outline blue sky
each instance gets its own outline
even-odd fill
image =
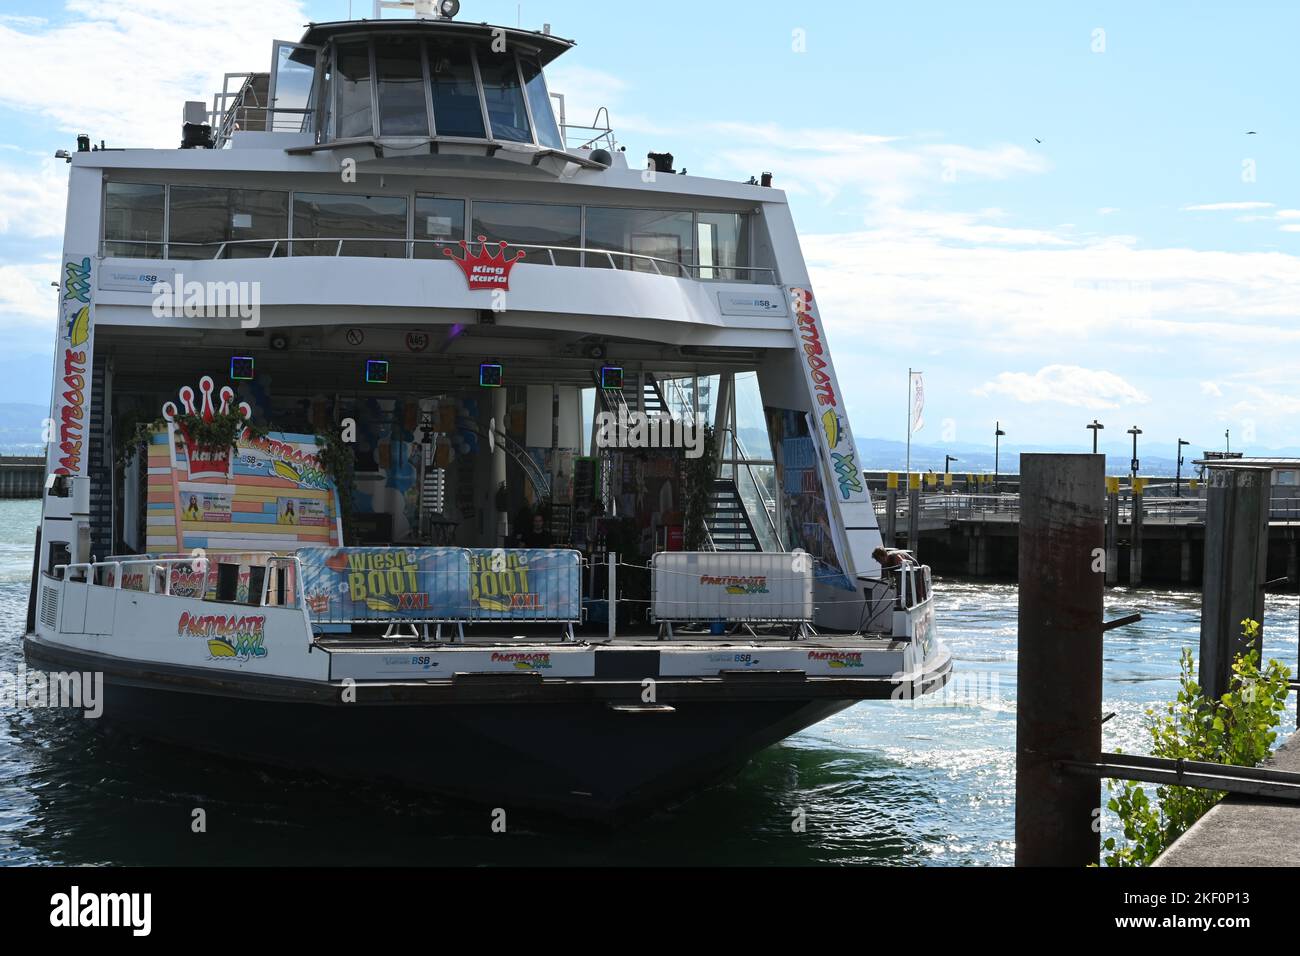
[[[572,120],[606,104],[634,162],[651,149],[672,151],[691,173],[738,180],[769,169],[790,196],[859,436],[903,439],[907,367],[926,371],[928,425],[917,441],[989,442],[997,419],[1015,443],[1086,443],[1085,424],[1097,416],[1118,434],[1136,422],[1157,445],[1182,437],[1215,448],[1230,427],[1240,448],[1300,447],[1300,131],[1294,117],[1300,9],[1283,3],[707,3],[678,8],[531,0],[522,4],[523,26],[546,23],[580,44],[551,70],[552,88],[568,95]],[[0,53],[10,65],[0,80],[0,401],[30,400],[44,388],[53,318],[47,283],[55,277],[66,168],[48,158],[81,130],[119,145],[174,146],[183,99],[209,97],[226,70],[266,69],[272,36],[293,39],[305,21],[347,18],[347,1],[237,0],[203,6],[171,0],[10,2],[0,16]],[[514,25],[519,3],[464,0],[462,18]]]

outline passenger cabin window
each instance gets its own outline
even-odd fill
[[[567,250],[580,246],[582,211],[580,206],[474,201],[472,205],[473,218],[472,233],[474,239],[482,235],[492,242],[506,241],[512,245],[566,247],[566,252],[543,249],[527,249],[527,263],[548,265],[552,264],[564,266],[580,266],[580,253]]]
[[[465,238],[465,200],[419,196],[415,202],[415,227],[414,238],[420,240],[434,240],[415,244],[414,256],[419,259],[442,259],[444,245],[434,244],[438,242],[453,245]]]
[[[391,258],[407,258],[407,224],[408,202],[404,197],[389,197],[295,193],[293,200],[293,256],[337,256]],[[390,239],[399,241],[374,241]]]
[[[699,258],[699,278],[732,281],[745,281],[751,274],[746,270],[737,270],[737,266],[747,265],[749,261],[749,218],[743,214],[725,213],[699,213],[697,219]]]
[[[690,271],[673,265],[693,262],[694,215],[687,211],[587,207],[586,244],[588,249],[607,250],[612,253],[630,253],[651,258],[644,259],[626,255],[604,255],[586,252],[585,261],[589,267],[608,268],[689,277]]]
[[[373,136],[371,93],[370,43],[364,41],[339,44],[337,61],[334,76],[337,93],[337,126],[339,138],[368,137]]]
[[[403,136],[426,137],[430,135],[428,112],[424,91],[423,45],[419,39],[397,38],[381,40],[376,43],[376,64],[378,76],[379,120],[381,136]]]
[[[486,139],[486,130],[470,47],[462,43],[447,41],[431,41],[428,45],[428,53],[431,93],[436,131],[439,136]]]
[[[289,234],[289,198],[287,192],[192,186],[173,186],[170,191],[170,214],[169,257],[173,259],[211,259],[219,257],[229,259],[262,258],[287,255],[287,238]]]
[[[165,187],[161,185],[146,185],[110,182],[106,185],[105,208],[105,256],[114,257],[160,259],[164,257]]]
[[[488,115],[494,139],[510,142],[532,143],[533,139],[516,59],[513,52],[499,54],[492,52],[489,47],[479,47],[478,60]]]

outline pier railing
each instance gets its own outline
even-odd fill
[[[983,495],[939,492],[922,493],[918,503],[922,526],[961,521],[1019,521],[1021,513],[1021,500],[1018,494]],[[1154,495],[1142,495],[1143,521],[1167,524],[1203,524],[1206,519],[1206,499],[1202,497],[1169,497]],[[1275,497],[1270,508],[1270,521],[1275,522],[1300,522],[1300,497]],[[1132,522],[1134,503],[1131,493],[1120,496],[1120,523]],[[911,512],[907,494],[899,494],[896,510],[900,526],[904,525]],[[883,496],[874,500],[877,516],[885,516],[889,506]]]

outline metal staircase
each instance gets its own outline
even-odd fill
[[[727,478],[714,479],[710,500],[710,508],[706,519],[713,550],[721,552],[762,552],[762,546],[734,480]]]

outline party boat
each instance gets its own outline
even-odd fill
[[[269,71],[230,75],[214,101],[185,104],[181,149],[111,149],[79,136],[70,175],[51,414],[54,425],[24,644],[29,663],[53,671],[104,674],[104,718],[129,732],[228,757],[426,789],[495,807],[533,807],[613,822],[665,807],[732,773],[756,752],[862,701],[917,698],[945,684],[952,658],[936,637],[929,568],[880,556],[881,534],[787,200],[764,173],[736,183],[681,174],[667,152],[631,162],[603,109],[588,127],[570,121],[564,96],[547,87],[546,68],[575,44],[552,33],[458,21],[458,2],[377,3],[372,19],[310,24],[299,42],[276,41]]]

